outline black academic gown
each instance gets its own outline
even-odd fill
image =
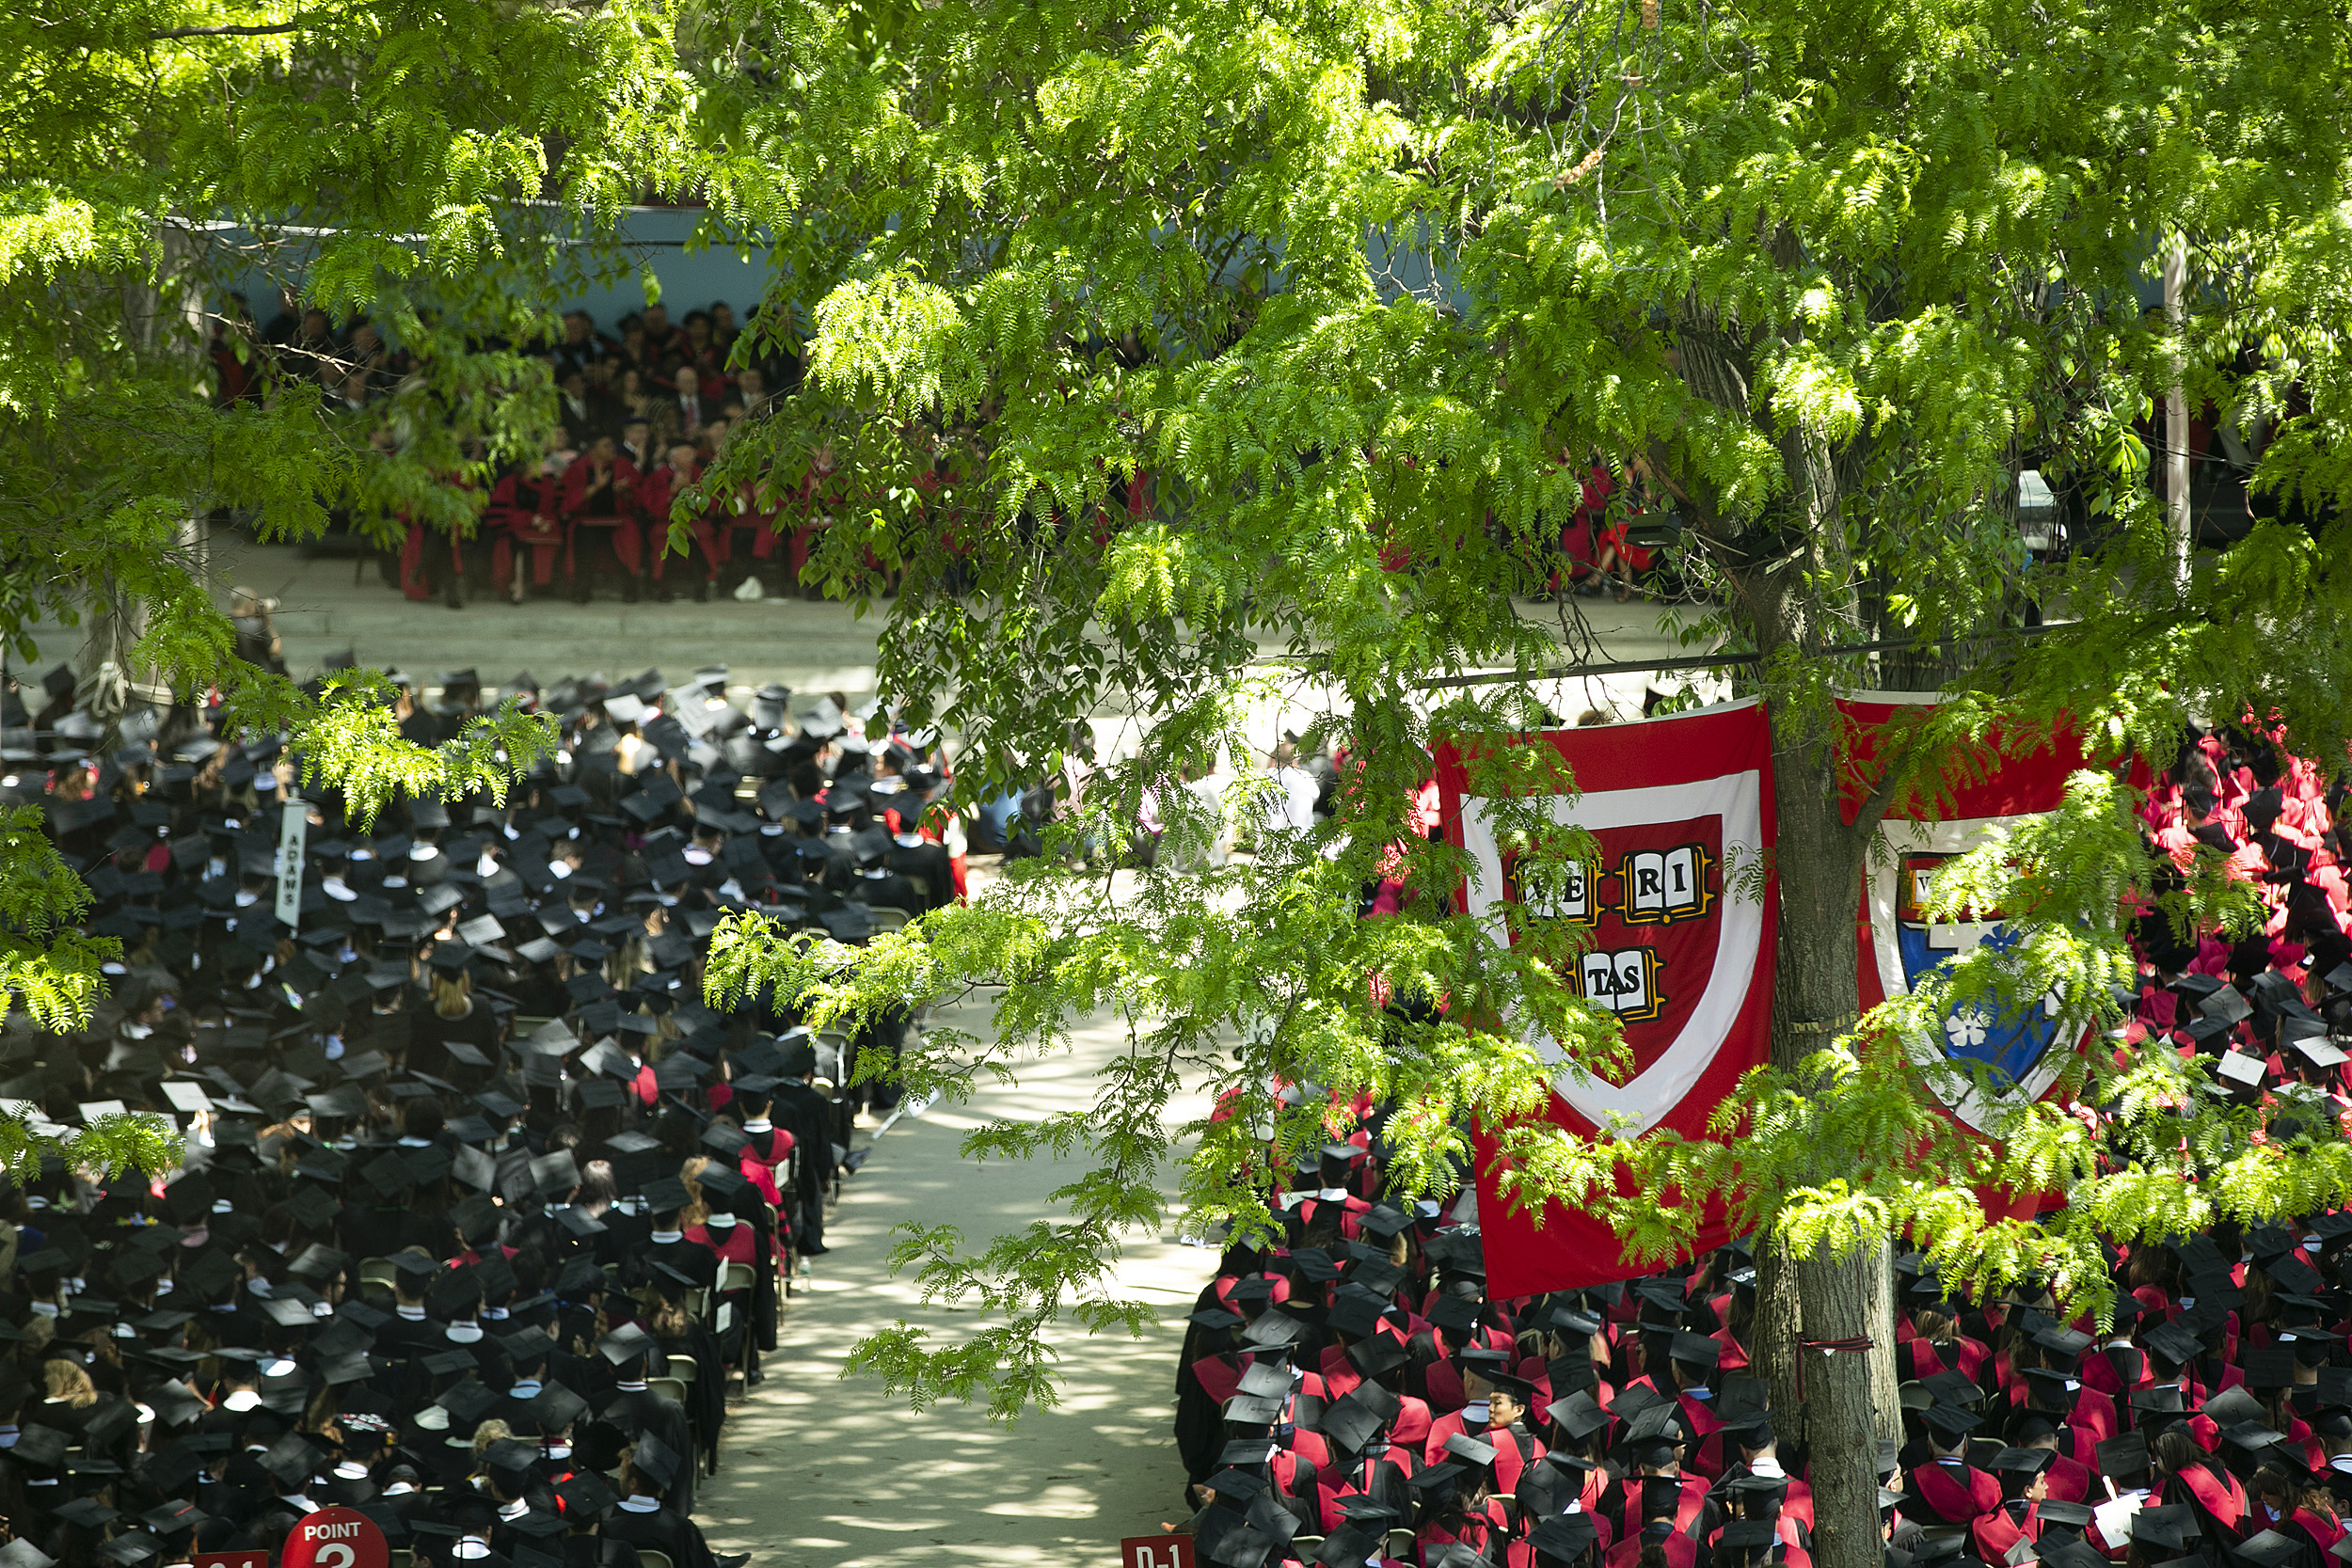
[[[791,1132],[798,1142],[800,1211],[795,1243],[797,1250],[805,1255],[821,1255],[824,1197],[834,1179],[835,1164],[832,1136],[833,1111],[830,1100],[806,1083],[787,1080],[775,1088],[771,1114],[775,1121]]]
[[[663,1497],[665,1507],[691,1515],[694,1493],[695,1457],[697,1451],[685,1408],[673,1399],[644,1388],[618,1390],[599,1416],[634,1440],[649,1433],[679,1458],[677,1472]]]
[[[701,1531],[691,1519],[665,1507],[644,1513],[632,1512],[625,1507],[615,1507],[607,1516],[602,1532],[607,1540],[625,1541],[637,1547],[660,1551],[670,1559],[674,1568],[714,1568],[712,1557]]]

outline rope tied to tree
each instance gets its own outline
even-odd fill
[[[1795,1379],[1796,1395],[1800,1402],[1804,1402],[1805,1386],[1804,1352],[1814,1349],[1826,1356],[1841,1352],[1856,1354],[1865,1353],[1874,1348],[1874,1338],[1865,1336],[1842,1338],[1818,1340],[1800,1338],[1796,1340]]]

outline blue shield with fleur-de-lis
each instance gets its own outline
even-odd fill
[[[2051,999],[2043,996],[2024,1004],[1963,1003],[1943,1020],[1941,1048],[1951,1058],[1986,1067],[2002,1088],[2024,1081],[2058,1039],[2058,1019]],[[1896,942],[1907,987],[1915,990],[1924,977],[1977,944],[2003,949],[2018,939],[1996,911],[1983,911],[1977,920],[1954,923],[1931,922],[1924,915],[1925,894],[1935,868],[1949,856],[1912,852],[1901,857],[1896,905]]]

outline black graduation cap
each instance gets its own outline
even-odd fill
[[[82,1497],[52,1510],[56,1516],[70,1524],[85,1529],[94,1529],[119,1516],[119,1511],[91,1497]]]
[[[1477,1309],[1471,1303],[1459,1296],[1448,1294],[1438,1297],[1428,1308],[1426,1318],[1433,1325],[1458,1338],[1469,1335],[1475,1328],[1477,1322]]]
[[[2096,1444],[2096,1452],[2100,1473],[2110,1478],[2127,1478],[2147,1470],[2150,1458],[2149,1443],[2144,1433],[2134,1432]]]
[[[534,1194],[543,1196],[566,1194],[580,1183],[580,1171],[572,1151],[567,1148],[559,1148],[548,1153],[532,1158],[529,1166]]]
[[[269,1477],[291,1491],[307,1483],[318,1465],[319,1453],[301,1433],[287,1433],[259,1456],[258,1465]]]
[[[1328,1405],[1323,1412],[1320,1430],[1325,1438],[1340,1450],[1351,1454],[1360,1452],[1384,1434],[1384,1423],[1376,1414],[1351,1394]]]
[[[644,1433],[636,1440],[632,1461],[633,1468],[664,1490],[668,1488],[677,1473],[679,1457],[651,1433]]]
[[[2045,1499],[2035,1508],[2042,1522],[2077,1529],[2087,1528],[2094,1522],[2095,1513],[2088,1504],[2053,1499]]]
[[[1375,1332],[1347,1349],[1346,1355],[1360,1376],[1367,1380],[1375,1379],[1406,1364],[1409,1357],[1404,1346],[1392,1336]]]
[[[1723,1348],[1721,1342],[1710,1337],[1684,1332],[1677,1332],[1674,1335],[1670,1353],[1673,1359],[1706,1367],[1715,1367],[1719,1362]]]
[[[2235,1545],[2225,1544],[2233,1556],[2255,1568],[2282,1568],[2298,1558],[2303,1550],[2302,1545],[2293,1538],[2273,1529],[2266,1528]]]
[[[1735,1553],[1746,1553],[1770,1549],[1778,1541],[1777,1523],[1770,1519],[1734,1519],[1725,1524],[1720,1537],[1720,1544]]]
[[[1487,1466],[1493,1463],[1496,1450],[1493,1445],[1458,1432],[1449,1435],[1444,1445],[1444,1451],[1471,1468]]]
[[[1995,1453],[1987,1464],[1986,1468],[2030,1477],[2039,1474],[2057,1459],[2056,1450],[2035,1448],[2005,1447]]]
[[[1254,1347],[1272,1347],[1290,1344],[1301,1338],[1307,1326],[1301,1322],[1279,1311],[1269,1310],[1251,1323],[1244,1332],[1243,1338]]]
[[[2167,1323],[2153,1327],[2142,1335],[2142,1345],[2177,1365],[2185,1365],[2201,1353],[2202,1345],[2199,1336],[2176,1323]]]
[[[1609,1418],[1587,1390],[1581,1389],[1564,1398],[1557,1400],[1545,1408],[1544,1417],[1559,1426],[1574,1439],[1580,1440],[1606,1425]]]
[[[596,1349],[612,1365],[620,1366],[647,1353],[657,1343],[652,1334],[641,1325],[632,1323],[625,1324],[596,1340]]]
[[[1923,1413],[1922,1419],[1946,1440],[1946,1446],[1981,1426],[1982,1418],[1977,1413],[1949,1404],[1932,1403]]]
[[[2078,1535],[2056,1539],[2045,1537],[2034,1543],[2041,1560],[2048,1568],[2113,1568],[2107,1559]],[[2045,1504],[2040,1509],[2040,1516],[2046,1521],[2054,1520]],[[2078,1505],[2062,1505],[2089,1514],[2092,1512],[2087,1507]],[[2091,1520],[2085,1518],[2079,1528],[2087,1527]]]
[[[1591,1513],[1580,1512],[1551,1515],[1541,1519],[1529,1533],[1528,1540],[1540,1558],[1550,1558],[1564,1564],[1581,1557],[1597,1543],[1597,1533]]]
[[[529,1409],[532,1418],[544,1433],[559,1433],[570,1426],[589,1408],[587,1401],[562,1383],[549,1383],[530,1402]]]
[[[564,1515],[569,1520],[592,1519],[618,1502],[618,1495],[603,1477],[593,1470],[583,1468],[576,1471],[554,1489],[558,1500],[563,1504]]]
[[[469,1430],[499,1403],[499,1394],[475,1378],[465,1376],[439,1394],[432,1402],[447,1412],[454,1424]]]
[[[2252,1016],[2253,1008],[2248,999],[2233,987],[2226,984],[2219,987],[2201,1001],[2198,1007],[2205,1019],[2215,1019],[2233,1025]]]
[[[1236,1394],[1228,1400],[1223,1412],[1225,1419],[1232,1422],[1255,1425],[1271,1425],[1280,1420],[1283,1405],[1281,1400],[1248,1394]]]
[[[2249,1350],[2243,1355],[2246,1387],[2258,1390],[2290,1387],[2295,1382],[2295,1353],[2291,1346],[2273,1344]]]

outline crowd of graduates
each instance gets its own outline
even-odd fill
[[[484,590],[520,603],[534,592],[587,601],[599,582],[615,584],[624,601],[734,592],[747,597],[800,590],[812,541],[844,497],[829,451],[819,448],[781,505],[795,514],[779,531],[778,509],[747,491],[713,502],[689,522],[692,544],[684,557],[665,552],[674,498],[695,484],[742,420],[762,415],[800,377],[798,358],[763,341],[749,346],[730,305],[717,300],[673,322],[660,303],[627,314],[606,334],[583,309],[565,313],[562,337],[531,350],[548,362],[557,393],[558,432],[537,460],[509,465],[492,480],[477,532],[463,539],[411,525],[393,575],[406,596],[460,607]],[[263,397],[289,380],[318,384],[330,414],[370,421],[373,438],[398,442],[399,421],[377,425],[381,403],[422,383],[409,358],[364,319],[336,325],[323,310],[292,306],[262,326],[240,306],[215,325],[212,356],[215,396],[224,403]]]
[[[1177,1428],[1199,1559],[1224,1568],[1809,1568],[1814,1510],[1796,1427],[1750,1370],[1756,1273],[1743,1243],[1661,1274],[1532,1297],[1491,1299],[1474,1203],[1444,1206],[1387,1185],[1381,1134],[1388,1108],[1357,1104],[1353,1135],[1308,1155],[1277,1196],[1279,1244],[1232,1247],[1196,1306],[1177,1375]],[[2330,1568],[2352,1556],[2352,1211],[2109,1248],[2116,1305],[2109,1323],[2062,1307],[2040,1280],[1979,1300],[1949,1290],[1917,1253],[1899,1253],[1896,1331],[1903,1434],[1878,1453],[1880,1518],[1889,1568]],[[2266,1114],[2270,1127],[2334,1132],[2352,1111],[2352,941],[2346,938],[2343,779],[2293,755],[2277,734],[2250,726],[2191,736],[2147,792],[2149,844],[2176,862],[2217,852],[2261,893],[2267,924],[2241,940],[2177,932],[2153,906],[2137,927],[2143,979],[2122,1042],[2210,1058],[2218,1088]]]
[[[0,1192],[0,1568],[168,1568],[204,1551],[279,1548],[291,1523],[330,1504],[358,1508],[412,1564],[452,1568],[720,1568],[691,1516],[698,1476],[717,1467],[729,1387],[758,1383],[796,1276],[820,1266],[826,1204],[854,1164],[854,1118],[890,1105],[888,1086],[849,1085],[850,1052],[897,1049],[913,1020],[882,1020],[857,1037],[814,1033],[769,990],[707,1006],[703,973],[715,923],[746,909],[851,943],[961,895],[963,857],[940,839],[941,755],[900,732],[882,741],[836,694],[799,712],[781,686],[733,703],[718,668],[672,688],[659,674],[485,693],[469,671],[424,689],[399,678],[401,731],[430,743],[489,699],[514,694],[562,719],[564,749],[506,800],[407,800],[363,823],[330,791],[310,791],[291,920],[278,857],[301,763],[277,738],[223,733],[204,707],[141,710],[102,725],[57,678],[36,713],[8,695],[0,806],[28,808],[94,895],[86,929],[120,943],[87,1026],[46,1035],[18,1007],[0,1035],[0,1095],[52,1132],[127,1110],[166,1115],[185,1140],[183,1163],[155,1176],[26,1165]]]

